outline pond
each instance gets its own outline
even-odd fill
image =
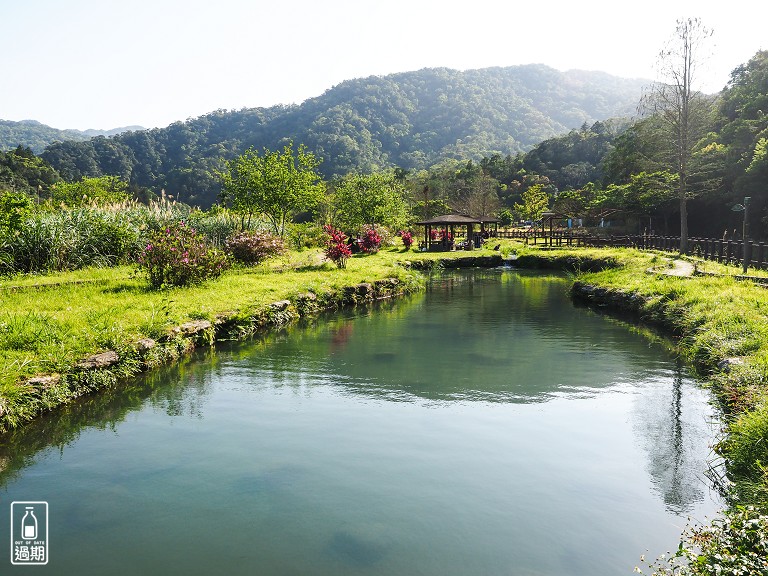
[[[706,520],[721,506],[705,475],[719,421],[708,395],[669,352],[665,341],[628,324],[571,303],[563,277],[511,270],[482,270],[436,275],[425,293],[367,308],[351,309],[245,343],[226,344],[153,372],[121,388],[94,395],[2,439],[0,457],[3,510],[13,501],[48,502],[49,563],[37,570],[59,575],[207,574],[316,575],[630,574],[642,554],[652,557],[675,547],[688,518]],[[0,521],[0,539],[8,543],[8,519]],[[3,544],[0,565],[10,566]]]

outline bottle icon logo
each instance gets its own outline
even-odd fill
[[[37,519],[34,514],[34,507],[25,507],[26,512],[22,520],[22,535],[24,539],[35,540],[37,537],[37,531],[38,527],[37,523]]]
[[[11,564],[16,565],[44,565],[48,563],[48,503],[43,501],[33,502],[20,502],[16,501],[11,503]]]

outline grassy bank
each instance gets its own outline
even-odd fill
[[[418,277],[397,265],[397,255],[351,259],[346,270],[340,270],[322,261],[320,253],[308,251],[291,255],[267,265],[231,271],[220,278],[197,286],[159,291],[149,290],[146,280],[129,267],[90,269],[44,276],[17,276],[3,280],[0,289],[0,429],[7,429],[21,424],[39,413],[87,392],[179,355],[194,344],[193,335],[175,333],[172,329],[192,320],[206,320],[213,323],[225,320],[230,331],[246,332],[265,320],[264,313],[270,303],[294,298],[300,293],[312,292],[323,306],[332,304],[330,298],[344,287],[391,277],[398,278],[404,290],[411,290]],[[78,364],[90,355],[108,350],[115,351],[120,361],[105,370],[80,370]],[[159,344],[148,354],[141,354],[139,342],[150,339]],[[52,376],[29,383],[28,378],[40,375]]]

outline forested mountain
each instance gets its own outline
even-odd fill
[[[117,128],[109,130],[87,130],[83,131],[71,129],[61,130],[45,125],[33,120],[24,120],[19,122],[4,120],[0,120],[0,151],[6,151],[22,146],[30,149],[37,154],[41,153],[46,147],[55,142],[74,141],[84,141],[96,136],[110,136],[131,130],[141,130],[143,127],[136,126]]]
[[[602,214],[613,214],[618,221],[634,222],[634,232],[646,227],[672,234],[679,233],[680,207],[675,158],[668,155],[670,138],[659,128],[659,115],[649,115],[627,126],[620,122],[599,122],[541,142],[526,154],[513,157],[490,156],[479,163],[505,188],[502,195],[510,205],[519,201],[517,197],[528,187],[539,184],[547,191],[558,210],[599,221]],[[725,89],[717,95],[703,96],[699,119],[701,135],[695,140],[687,177],[687,208],[691,234],[718,238],[726,232],[732,237],[741,235],[744,213],[731,210],[746,197],[750,198],[749,221],[752,237],[768,238],[768,87],[768,51],[759,51],[746,63],[735,68]]]
[[[465,71],[433,69],[346,81],[299,105],[212,112],[204,116],[172,124],[168,128],[129,132],[108,138],[100,137],[84,142],[67,142],[50,145],[42,156],[68,180],[84,176],[117,175],[138,186],[162,190],[185,202],[207,206],[214,201],[221,187],[215,173],[222,160],[235,156],[249,147],[277,149],[289,141],[305,145],[322,160],[321,171],[328,178],[354,171],[369,171],[394,166],[410,169],[425,168],[445,158],[476,159],[495,154],[512,155],[528,150],[543,140],[594,121],[633,114],[644,82],[617,78],[603,73],[578,71],[560,72],[541,64]]]

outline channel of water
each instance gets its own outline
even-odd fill
[[[675,547],[689,517],[700,521],[714,515],[721,504],[705,474],[720,421],[708,394],[670,353],[664,341],[628,324],[570,302],[564,277],[512,270],[477,270],[435,276],[425,293],[365,308],[347,310],[246,342],[222,345],[146,375],[118,389],[104,391],[43,418],[0,440],[0,510],[13,501],[49,502],[49,563],[43,570],[63,576],[156,574],[363,575],[603,575],[630,574],[642,554],[653,557]],[[9,542],[9,523],[1,521],[0,541]]]

